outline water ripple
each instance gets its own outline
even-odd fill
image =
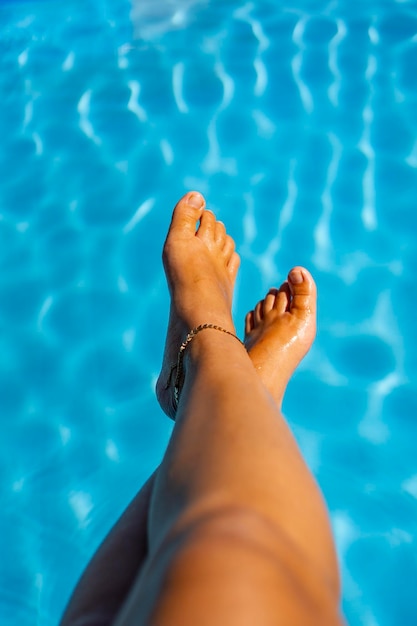
[[[65,72],[71,71],[73,69],[75,60],[75,55],[74,51],[70,51],[66,57],[62,65],[62,71]]]
[[[165,162],[168,166],[172,165],[174,161],[174,151],[170,143],[167,139],[161,139],[160,144],[161,151]]]
[[[294,216],[294,210],[298,195],[298,186],[295,177],[296,163],[295,159],[291,159],[288,176],[287,191],[287,195],[285,199],[281,210],[279,216],[278,229],[274,244],[273,245],[274,253],[281,248],[285,230],[290,223],[291,223]]]
[[[332,188],[336,180],[343,148],[339,139],[331,133],[328,136],[332,149],[332,157],[328,167],[325,188],[321,196],[322,213],[314,231],[315,251],[313,258],[315,265],[320,269],[328,271],[332,271],[334,263],[332,257],[333,246],[330,231],[330,223],[333,211]]]
[[[41,138],[38,133],[34,132],[33,134],[32,132],[32,138],[35,144],[35,147],[36,155],[42,155],[44,150],[43,143]]]
[[[53,304],[55,298],[51,295],[49,295],[45,300],[42,305],[39,313],[37,321],[37,325],[38,331],[42,331],[43,323],[43,321],[49,310]]]
[[[333,106],[337,107],[339,103],[339,94],[342,84],[342,74],[338,65],[338,51],[341,43],[347,35],[347,28],[345,22],[340,19],[336,20],[337,30],[336,34],[329,43],[328,53],[329,57],[329,68],[334,77],[334,82],[328,87],[328,97]]]
[[[128,86],[131,92],[131,95],[127,107],[139,120],[141,122],[146,122],[147,118],[146,111],[140,105],[138,101],[139,96],[141,87],[139,82],[132,80],[128,82]]]
[[[174,65],[173,69],[172,78],[172,82],[174,98],[178,109],[181,113],[188,113],[188,107],[184,99],[183,94],[183,82],[185,70],[185,64],[181,62]]]
[[[407,164],[414,168],[417,168],[417,141],[415,141],[413,148],[409,155],[407,156],[405,160]]]
[[[97,145],[101,145],[101,139],[96,135],[93,127],[91,122],[89,118],[90,110],[90,104],[92,92],[93,90],[89,89],[82,95],[78,103],[77,108],[80,117],[79,124],[80,128],[85,135],[90,139]]]
[[[367,159],[367,166],[364,173],[363,180],[363,192],[364,200],[362,212],[362,219],[364,227],[368,230],[376,230],[377,224],[375,190],[375,152],[372,146],[371,140],[372,124],[374,116],[373,111],[373,92],[372,81],[377,72],[378,66],[376,57],[371,54],[368,59],[365,76],[370,86],[370,95],[367,103],[363,110],[362,118],[364,126],[362,135],[358,144],[360,149]],[[373,28],[368,30],[371,41],[377,40],[375,33]]]
[[[224,67],[220,60],[217,60],[214,67],[214,71],[217,76],[221,82],[223,87],[223,98],[221,104],[220,102],[219,111],[226,109],[231,103],[233,99],[234,93],[235,88],[233,78],[226,72]]]
[[[256,75],[256,80],[254,90],[255,97],[261,97],[264,93],[268,84],[268,73],[267,68],[262,58],[262,53],[269,48],[270,42],[264,31],[261,23],[257,20],[253,18],[250,14],[254,7],[253,3],[248,3],[234,12],[234,17],[249,24],[253,34],[258,43],[257,55],[255,57],[253,62]]]
[[[17,59],[20,67],[24,67],[27,63],[29,54],[29,48],[27,48],[19,54]]]
[[[294,42],[299,49],[299,53],[294,56],[291,62],[291,66],[294,79],[299,91],[302,103],[307,114],[311,114],[314,109],[314,103],[312,94],[306,83],[303,80],[301,76],[301,71],[303,63],[303,57],[306,47],[303,41],[303,36],[307,20],[305,19],[299,19],[294,29],[292,38]]]
[[[155,203],[155,198],[150,198],[140,205],[135,213],[129,221],[123,228],[123,233],[126,234],[133,230],[133,229],[152,209]]]
[[[225,158],[221,156],[221,151],[217,133],[216,117],[214,117],[210,123],[207,130],[207,134],[209,146],[208,152],[202,164],[203,171],[207,174],[212,174],[216,172],[223,172],[231,176],[236,175],[237,171],[236,160],[233,158]]]
[[[91,519],[91,513],[94,507],[93,500],[91,494],[83,491],[71,491],[68,495],[68,500],[71,508],[77,520],[80,527],[85,527],[90,523]]]

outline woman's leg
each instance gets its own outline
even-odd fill
[[[180,400],[173,434],[154,486],[149,522],[149,556],[115,623],[119,626],[154,624],[160,625],[265,624],[338,624],[339,587],[337,566],[327,513],[318,489],[277,406],[299,355],[315,305],[314,283],[305,271],[297,270],[290,275],[291,282],[281,292],[287,296],[286,310],[282,311],[282,296],[275,293],[276,313],[269,315],[272,325],[265,324],[263,348],[258,350],[258,368],[266,363],[268,329],[272,337],[273,316],[286,320],[287,332],[280,331],[281,339],[274,339],[277,345],[283,345],[282,376],[277,373],[279,393],[273,397],[258,375],[245,349],[230,335],[211,329],[201,331],[190,343],[185,354],[185,381]],[[195,205],[199,194],[188,194],[176,206],[164,251],[164,260],[172,301],[165,360],[158,388],[158,397],[168,413],[174,409],[166,384],[179,345],[189,330],[205,322],[214,323],[233,333],[231,301],[238,260],[232,241],[211,213]],[[261,328],[260,317],[247,320],[248,348]]]
[[[144,485],[107,536],[95,554],[84,572],[73,593],[59,626],[110,626],[113,622],[144,563],[148,552],[147,526],[148,510],[156,474],[156,471]]]
[[[86,626],[90,624],[96,626],[107,626],[112,624],[135,580],[140,573],[148,553],[148,534],[147,525],[151,496],[156,476],[155,471],[124,512],[102,543],[83,573],[72,595],[62,618],[60,626]],[[218,223],[218,234],[225,239],[225,228]],[[178,347],[176,343],[170,348],[177,353]],[[162,407],[168,412],[166,407]]]

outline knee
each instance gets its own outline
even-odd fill
[[[192,586],[197,580],[221,580],[226,581],[239,580],[241,584],[252,583],[256,572],[276,569],[277,553],[273,545],[273,532],[269,527],[268,522],[251,510],[234,506],[226,506],[197,517],[192,521],[173,532],[160,547],[159,553],[155,555],[156,561],[165,562],[167,581],[185,581]]]
[[[338,601],[340,594],[338,571],[328,570],[322,566],[321,562],[311,558],[283,529],[278,526],[266,515],[246,506],[228,505],[220,508],[199,518],[189,529],[187,540],[189,546],[204,546],[207,551],[211,549],[215,552],[221,552],[223,548],[230,554],[245,554],[259,563],[263,563],[262,567],[271,568],[282,574],[306,581],[314,580],[318,586],[328,590],[330,595]]]
[[[252,550],[265,551],[270,555],[276,553],[280,542],[279,531],[268,518],[247,506],[234,505],[225,505],[199,515],[183,529],[188,541],[214,543],[222,544],[224,542],[238,546],[240,545]]]

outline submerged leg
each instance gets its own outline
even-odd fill
[[[301,282],[296,271],[290,278],[285,314],[291,331],[281,334],[287,345],[285,352],[292,365],[277,376],[279,391],[275,392],[277,380],[262,381],[245,349],[230,335],[210,329],[199,332],[185,350],[185,382],[181,395],[173,434],[154,486],[149,522],[149,557],[115,623],[119,626],[154,624],[164,625],[261,624],[339,624],[339,588],[337,564],[327,513],[320,493],[278,408],[292,367],[302,355],[295,356],[292,347],[301,345],[296,339],[308,328],[315,304],[314,284],[306,272],[301,271]],[[166,357],[158,387],[158,397],[170,414],[174,407],[166,383],[173,357],[172,344],[179,344],[190,329],[209,321],[233,333],[231,301],[238,260],[231,241],[222,231],[212,213],[194,205],[198,194],[188,194],[176,207],[164,250],[164,260],[172,301]],[[257,324],[247,324],[247,347],[254,349],[256,329],[267,347],[266,330],[262,335],[260,317]],[[267,370],[265,357],[260,350],[257,361]],[[275,353],[280,344],[274,331]]]

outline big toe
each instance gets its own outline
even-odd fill
[[[169,229],[168,238],[171,233],[188,236],[194,236],[196,232],[197,224],[201,217],[204,209],[205,203],[204,197],[198,192],[192,191],[184,195],[179,201],[175,207],[172,216],[171,224]]]
[[[296,266],[288,273],[288,282],[291,294],[290,312],[302,319],[306,319],[307,317],[316,315],[316,302],[317,298],[316,291],[316,285],[310,273],[304,267]]]

